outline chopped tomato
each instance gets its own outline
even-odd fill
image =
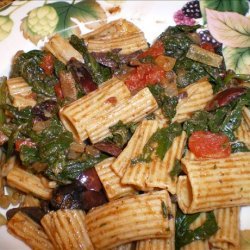
[[[15,142],[15,149],[16,151],[20,151],[21,147],[24,145],[28,146],[29,147],[35,147],[35,143],[33,142],[29,139],[17,139]]]
[[[211,43],[208,43],[206,42],[201,44],[201,48],[205,49],[206,50],[214,53],[215,52],[214,47]]]
[[[132,71],[130,72],[125,81],[125,83],[131,92],[135,92],[140,90],[149,85],[153,85],[158,83],[165,79],[165,72],[162,68],[157,65],[151,64],[141,64]]]
[[[151,56],[155,58],[156,57],[160,55],[163,55],[164,53],[164,46],[162,42],[162,41],[159,40],[157,41],[149,48],[144,52],[139,55],[138,58],[139,59],[144,58],[148,56]]]
[[[64,98],[61,86],[60,82],[58,82],[54,87],[55,95],[56,93],[57,98],[62,99]]]
[[[40,66],[44,71],[46,75],[52,75],[54,71],[54,60],[53,55],[48,53],[49,54],[44,55],[44,56],[40,64]]]
[[[231,150],[230,142],[228,137],[227,136],[223,134],[219,134],[206,131],[196,131],[190,136],[188,145],[191,152],[194,153],[196,157],[207,158],[224,158],[230,156]]]

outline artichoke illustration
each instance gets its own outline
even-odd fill
[[[30,39],[33,43],[37,44],[38,43],[40,39],[42,39],[46,36],[53,34],[57,26],[59,19],[58,15],[54,7],[48,5],[44,5],[44,6],[36,8],[29,12],[28,16],[24,18],[21,25],[21,29],[25,38]]]
[[[12,19],[8,16],[0,16],[0,41],[4,40],[10,33],[12,29],[13,25],[13,23]]]

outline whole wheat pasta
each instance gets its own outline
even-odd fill
[[[89,39],[87,42],[87,47],[90,52],[106,52],[111,51],[115,49],[120,49],[119,54],[130,54],[137,51],[142,50],[144,50],[148,48],[147,42],[144,36],[143,32],[139,32],[135,33],[131,33],[121,36],[113,38],[112,39],[104,37],[97,39]]]
[[[151,238],[170,238],[174,233],[174,219],[167,215],[169,214],[173,214],[170,198],[167,191],[160,191],[156,192],[148,193],[141,195],[137,195],[132,197],[119,199],[119,200],[112,201],[100,207],[98,207],[90,211],[86,216],[86,223],[88,232],[95,249],[108,249],[133,241]],[[164,208],[164,207],[168,214],[164,214]]]
[[[121,178],[115,173],[111,167],[111,165],[114,161],[116,159],[112,157],[107,159],[106,159],[99,163],[95,166],[96,171],[102,183],[105,190],[107,196],[109,200],[112,200],[117,199],[121,197],[131,195],[136,193],[135,189],[131,186],[127,185],[123,185],[121,182]]]
[[[250,204],[250,152],[242,152],[240,153],[231,154],[229,158],[202,160],[191,160],[183,158],[182,160],[187,176],[180,176],[178,180],[177,187],[178,204],[184,213],[193,213],[203,211],[208,211],[219,208],[238,206]],[[211,192],[211,190],[217,190],[217,192]]]
[[[28,194],[30,193],[34,195],[36,197],[47,200],[51,199],[52,189],[48,188],[39,177],[24,170],[18,167],[14,167],[8,174],[7,177],[7,181],[8,185],[21,191]]]
[[[9,232],[22,240],[33,249],[36,250],[50,250],[55,249],[52,244],[48,237],[41,226],[35,222],[29,217],[23,213],[22,212],[18,212],[8,221],[7,226]]]
[[[245,107],[243,107],[243,116],[245,120],[245,121],[248,125],[249,128],[250,126],[250,112],[249,108]]]
[[[134,243],[132,242],[128,243],[127,243],[116,247],[111,250],[133,250],[134,248],[133,249]]]
[[[80,249],[85,250],[92,250],[94,249],[87,232],[85,222],[85,213],[81,210],[59,210],[55,212],[51,212],[47,214],[42,218],[41,223],[56,249],[67,250],[72,250],[72,249],[76,250]]]
[[[186,133],[183,131],[181,135],[175,138],[172,144],[172,145],[166,153],[164,157],[163,161],[157,162],[156,160],[155,164],[151,164],[150,168],[149,169],[148,179],[146,180],[146,184],[148,187],[161,188],[167,188],[167,189],[170,193],[175,194],[176,190],[177,176],[171,176],[171,172],[175,166],[176,160],[181,160],[184,148],[186,141]]]
[[[15,78],[11,78],[7,80],[7,85],[9,93],[12,99],[12,102],[13,106],[14,106],[21,109],[22,108],[26,108],[24,107],[30,106],[32,107],[36,105],[36,101],[33,94],[32,89],[32,87],[28,85],[28,83],[21,77],[17,77]]]
[[[131,33],[135,33],[140,32],[140,29],[130,22],[125,19],[118,19],[101,26],[93,31],[86,34],[82,35],[82,38],[84,38],[84,40],[88,41],[88,39],[94,39],[107,38],[111,39],[117,37],[118,37]]]
[[[102,140],[111,134],[109,128],[110,127],[121,121],[125,123],[136,122],[140,121],[149,114],[155,111],[158,106],[156,101],[148,88],[144,88],[135,95],[129,98],[124,100],[119,104],[114,107],[108,114],[101,115],[97,117],[92,119],[91,123],[86,127],[87,132],[92,143],[95,143]]]
[[[214,212],[219,229],[216,234],[209,238],[209,242],[214,248],[218,248],[224,250],[226,250],[230,248],[235,249],[239,249],[240,247],[240,238],[239,231],[240,225],[239,214],[240,208],[238,207],[233,207],[231,208],[226,208],[218,209],[214,210]]]
[[[213,97],[213,92],[211,84],[207,81],[202,81],[204,82],[198,82],[190,85],[183,89],[183,91],[187,93],[187,97],[179,100],[179,101],[176,108],[176,114],[174,118],[173,117],[173,122],[182,122],[190,118],[194,112],[200,110],[204,109],[206,105]]]
[[[131,164],[131,160],[137,156],[142,152],[144,146],[153,133],[157,130],[158,126],[158,122],[154,120],[149,121],[145,120],[138,126],[136,130],[125,149],[122,152],[112,164],[111,166],[114,171],[118,176],[123,177],[124,174],[126,170],[130,165]],[[141,139],[143,138],[144,140]]]
[[[87,125],[93,122],[91,120],[92,118],[104,115],[116,106],[121,103],[124,99],[128,99],[131,95],[126,85],[120,80],[116,78],[112,78],[101,85],[98,89],[79,99],[63,107],[60,111],[60,118],[62,122],[67,129],[72,132],[76,140],[80,142],[84,140],[88,137],[86,130]],[[111,98],[115,99],[115,103],[109,101]]]
[[[171,239],[148,239],[146,240],[142,240],[137,242],[136,246],[136,250],[173,250],[175,249],[174,245],[174,241]]]
[[[56,34],[45,44],[45,48],[49,51],[59,60],[65,64],[72,58],[74,58],[81,62],[84,62],[82,55],[76,50],[71,45],[68,40],[65,39],[58,34]]]

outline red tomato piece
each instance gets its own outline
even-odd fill
[[[155,58],[156,57],[160,55],[163,55],[165,51],[164,49],[164,45],[163,45],[162,41],[159,40],[157,41],[149,48],[144,52],[139,55],[138,58],[139,59],[144,58],[148,56],[151,56]]]
[[[63,99],[64,98],[61,86],[60,82],[59,82],[54,86],[54,90],[56,95],[59,99]]]
[[[215,158],[215,159],[228,157],[231,153],[231,148],[229,139],[226,135],[222,134],[219,134],[206,131],[196,131],[190,136],[188,145],[191,152],[195,154],[196,157],[207,158]]]
[[[37,145],[29,139],[17,139],[15,142],[15,149],[16,151],[20,151],[21,147],[24,145],[28,146],[29,147],[34,147]]]
[[[209,51],[214,53],[215,52],[214,47],[211,43],[205,43],[207,42],[201,44],[201,48],[202,48]]]
[[[40,66],[44,71],[46,75],[52,75],[54,71],[54,59],[52,54],[48,54],[44,55],[44,56],[40,64]]]
[[[165,72],[162,68],[157,65],[151,64],[141,64],[132,71],[130,72],[125,81],[125,83],[131,92],[135,92],[140,90],[149,85],[153,85],[158,83],[162,81],[165,77]]]

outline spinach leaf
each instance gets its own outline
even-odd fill
[[[22,53],[15,61],[13,65],[11,76],[12,77],[16,77],[20,76],[24,78],[31,87],[32,85],[32,90],[38,94],[42,96],[49,97],[55,97],[54,87],[58,82],[58,78],[54,75],[46,75],[43,70],[40,66],[41,61],[43,58],[46,52],[38,50],[33,50],[26,53]]]
[[[158,84],[157,85],[153,85],[149,86],[149,89],[153,95],[157,102],[159,107],[161,108],[164,115],[164,116],[170,120],[175,116],[176,112],[176,107],[178,103],[178,97],[176,96],[171,97],[166,95],[164,92],[164,88]]]
[[[133,159],[132,162],[134,163],[138,161],[142,161],[149,162],[152,160],[152,155],[155,154],[162,160],[164,157],[166,153],[171,146],[175,137],[181,135],[182,131],[182,126],[178,123],[173,123],[168,126],[169,127],[159,129],[152,135],[144,147],[142,153],[137,159]]]
[[[207,213],[206,214],[206,221],[199,227],[193,230],[190,229],[190,225],[200,216],[200,213],[192,214],[185,214],[178,208],[177,210],[175,224],[176,225],[175,238],[176,250],[178,250],[182,247],[196,240],[203,240],[207,239],[211,236],[216,233],[218,229],[219,229],[213,212],[212,211]]]
[[[82,172],[88,169],[93,167],[98,163],[107,158],[108,157],[104,154],[100,154],[99,156],[93,157],[95,156],[86,155],[84,159],[74,160],[66,162],[60,161],[57,162],[57,165],[51,166],[46,170],[46,175],[51,179],[56,180],[63,183],[68,183],[77,178],[80,174]]]
[[[72,35],[70,39],[70,42],[73,47],[79,52],[81,53],[84,59],[85,64],[86,68],[91,75],[95,83],[100,84],[103,82],[108,80],[112,76],[111,74],[111,70],[107,67],[103,66],[97,62],[93,55],[91,55],[88,51],[86,46],[83,40],[74,35]]]
[[[245,144],[244,142],[238,141],[233,141],[235,142],[231,143],[231,151],[232,153],[243,152],[250,152],[250,148],[249,150],[248,148]]]
[[[170,175],[172,178],[176,177],[182,172],[182,168],[180,160],[177,160],[176,158],[174,166],[170,173]]]
[[[34,163],[40,161],[39,153],[37,148],[35,147],[29,147],[25,145],[23,145],[20,149],[20,158],[24,166],[29,166]]]

